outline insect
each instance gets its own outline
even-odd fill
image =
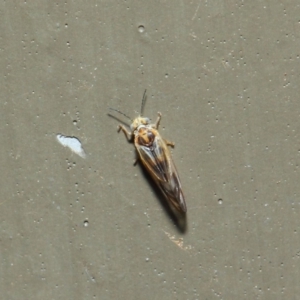
[[[143,165],[157,185],[169,203],[179,211],[184,214],[187,210],[186,205],[178,173],[172,159],[168,146],[174,147],[175,144],[162,138],[158,131],[162,113],[158,112],[158,118],[154,124],[150,124],[150,119],[142,116],[146,98],[146,90],[145,90],[142,101],[141,110],[141,114],[133,120],[119,110],[111,109],[123,115],[132,121],[130,128],[130,132],[124,125],[119,125],[119,132],[123,131],[128,141],[133,142],[137,151],[139,158]]]

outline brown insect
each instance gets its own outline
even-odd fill
[[[111,109],[125,116],[132,121],[129,132],[126,127],[122,125],[119,125],[119,131],[123,131],[129,142],[134,142],[134,144],[140,159],[143,165],[151,176],[169,203],[176,208],[179,212],[184,213],[187,211],[186,205],[178,173],[172,160],[170,152],[167,146],[175,147],[173,143],[162,138],[158,131],[159,124],[161,119],[161,113],[158,111],[158,117],[155,124],[150,124],[150,119],[142,116],[144,106],[146,97],[146,90],[145,90],[142,101],[141,111],[141,115],[133,120],[119,110]]]

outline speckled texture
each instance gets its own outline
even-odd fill
[[[1,141],[0,164],[2,169],[0,208],[0,281],[1,299],[208,299],[296,299],[300,293],[299,259],[300,255],[299,118],[299,57],[300,53],[299,26],[300,7],[296,1],[100,1],[2,1],[0,6],[2,13],[0,32],[0,69]],[[144,115],[155,120],[158,110],[162,113],[160,134],[177,145],[172,154],[182,181],[188,209],[184,233],[174,223],[154,187],[139,165],[134,166],[134,149],[116,129],[120,121],[108,116],[109,107],[121,110],[132,118],[138,114],[145,88],[148,96]],[[57,133],[78,137],[86,153],[85,160],[56,143]],[[126,123],[126,117],[116,116]]]

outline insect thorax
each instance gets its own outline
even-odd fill
[[[150,126],[140,125],[134,132],[134,134],[139,145],[142,145],[148,147],[152,146],[153,143],[155,138],[155,134]]]

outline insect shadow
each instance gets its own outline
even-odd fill
[[[121,123],[126,126],[129,127],[130,127],[130,124],[126,123],[128,122],[125,122],[121,119],[115,116],[110,113],[107,113],[108,116],[116,120],[120,123]]]

